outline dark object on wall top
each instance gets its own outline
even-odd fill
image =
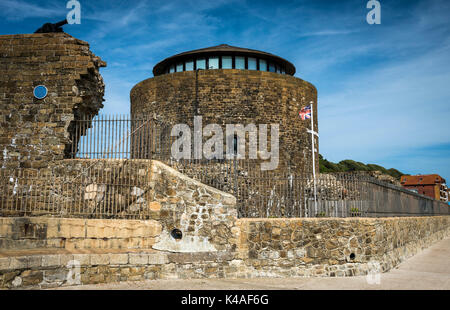
[[[63,32],[62,26],[68,23],[66,19],[65,20],[55,23],[45,23],[44,25],[34,32],[35,33],[50,33]]]

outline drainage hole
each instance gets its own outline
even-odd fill
[[[174,239],[178,240],[182,238],[182,234],[181,230],[180,230],[176,228],[175,228],[171,231],[171,235]]]

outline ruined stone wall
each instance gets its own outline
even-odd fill
[[[90,117],[95,116],[103,105],[104,84],[98,68],[107,66],[103,61],[89,50],[89,44],[64,33],[50,33],[42,34],[0,35],[0,161],[2,168],[45,168],[50,161],[63,159],[71,138],[71,121],[83,116]],[[33,88],[39,85],[47,86],[48,92],[47,98],[37,100],[33,95]]]
[[[313,101],[315,130],[318,131],[317,104],[317,91],[313,85],[296,77],[268,72],[246,70],[220,69],[214,70],[189,71],[163,75],[142,81],[131,90],[131,115],[156,114],[175,124],[179,123],[188,124],[193,132],[193,115],[199,115],[203,117],[203,125],[215,123],[220,125],[231,124],[270,124],[274,123],[280,125],[280,171],[289,166],[298,171],[311,170],[311,136],[306,132],[306,128],[310,126],[310,120],[301,121],[298,114],[301,108]],[[318,152],[315,160],[318,168]],[[318,150],[318,142],[316,138],[316,147]]]

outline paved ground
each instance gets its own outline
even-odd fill
[[[187,289],[194,290],[212,290],[216,289],[225,290],[238,290],[242,289],[251,290],[260,289],[269,290],[300,289],[304,290],[313,289],[319,290],[324,289],[373,289],[378,290],[401,289],[412,290],[416,289],[425,290],[450,290],[450,238],[446,238],[419,253],[401,264],[395,269],[381,275],[379,284],[369,284],[365,276],[338,278],[294,278],[232,279],[164,280],[152,280],[136,282],[126,282],[114,284],[104,284],[66,287],[57,289],[66,289],[79,290],[88,289],[109,290],[114,289],[131,290],[150,290],[154,289],[165,290],[183,290]]]

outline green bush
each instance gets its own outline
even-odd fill
[[[373,164],[366,164],[349,159],[341,161],[338,163],[334,163],[327,160],[319,153],[319,168],[321,173],[345,172],[358,171],[380,171],[381,173],[389,175],[399,180],[403,173],[393,168],[387,169],[379,165]]]

